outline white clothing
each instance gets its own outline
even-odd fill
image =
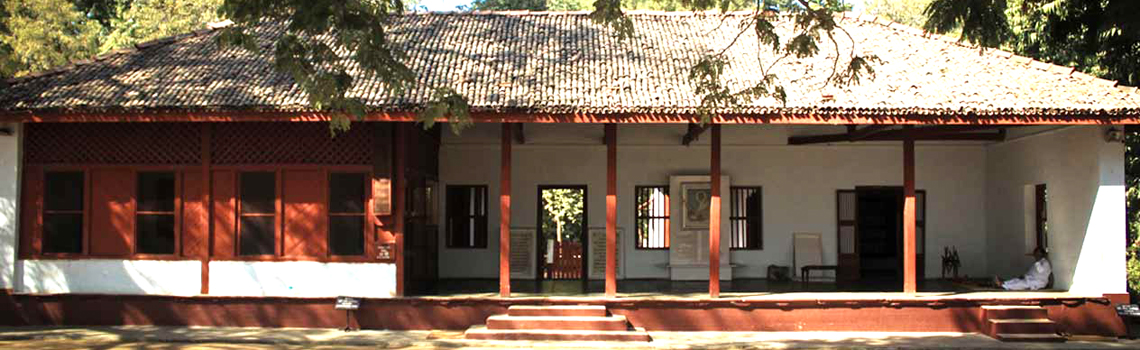
[[[1051,265],[1047,259],[1042,258],[1034,263],[1024,277],[1011,279],[1003,282],[1002,287],[1007,290],[1038,290],[1046,287],[1048,283],[1048,279],[1051,272]]]

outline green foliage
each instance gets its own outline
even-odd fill
[[[1125,179],[1127,188],[1126,195],[1126,207],[1128,246],[1127,251],[1127,263],[1126,267],[1128,284],[1129,288],[1134,291],[1140,290],[1140,128],[1130,125],[1125,128]]]
[[[1007,12],[1014,34],[1009,43],[1010,49],[1017,53],[1060,65],[1071,66],[1090,74],[1113,80],[1117,80],[1127,85],[1140,85],[1140,15],[1140,2],[1132,0],[1010,0],[1011,6]]]
[[[840,52],[838,35],[853,42],[850,35],[834,20],[835,12],[851,8],[845,2],[836,0],[800,0],[780,3],[765,2],[765,9],[775,7],[792,16],[794,36],[784,42],[776,32],[772,16],[756,11],[742,22],[735,38],[717,53],[704,56],[690,69],[688,77],[697,94],[702,96],[699,111],[703,122],[708,122],[716,111],[729,110],[757,99],[772,98],[785,105],[787,100],[787,91],[783,86],[779,77],[773,73],[776,65],[788,57],[804,58],[819,55],[821,42],[835,48],[836,55],[832,57],[833,63],[830,74],[825,84],[840,86],[858,84],[863,76],[874,78],[873,63],[881,63],[877,56],[871,55],[864,56],[856,55],[854,45],[848,53]],[[724,83],[724,74],[730,65],[724,54],[749,29],[754,32],[761,47],[770,47],[777,57],[770,62],[761,62],[760,80],[756,84],[734,91]],[[695,6],[724,6],[726,0],[694,0],[703,2],[689,4]]]
[[[1140,85],[1140,15],[1140,1],[1127,0],[933,0],[923,13],[928,17],[924,27],[928,30],[941,33],[959,29],[963,40],[986,47],[1003,46],[1018,54],[1061,65],[1074,67],[1087,73],[1133,86]]]
[[[89,20],[69,2],[65,0],[40,0],[34,1],[12,0],[1,0],[3,4],[3,17],[4,27],[0,32],[0,74],[7,77],[45,70],[62,65],[74,60],[89,58],[97,52],[101,27],[96,21]]]
[[[105,28],[109,29],[112,26],[111,21],[116,15],[120,7],[129,7],[134,0],[71,0],[71,3],[88,19],[96,21]]]
[[[205,28],[206,24],[220,20],[217,11],[223,0],[135,0],[116,9],[115,16],[109,19],[110,31],[104,36],[100,46],[102,51],[107,51],[120,47],[128,46],[151,40],[189,32],[198,29]]]
[[[984,47],[996,47],[1003,43],[1010,35],[1010,27],[1005,13],[1006,7],[1006,0],[933,0],[923,12],[927,19],[923,27],[929,32],[946,33],[961,29],[960,40]]]
[[[302,0],[280,1],[258,0],[226,0],[221,8],[222,15],[236,24],[226,28],[219,38],[220,43],[242,47],[252,51],[258,51],[255,39],[245,31],[265,22],[281,23],[285,30],[275,42],[273,56],[276,69],[291,76],[308,97],[309,104],[315,109],[333,113],[334,119],[330,126],[334,132],[347,129],[351,117],[362,118],[366,112],[364,103],[357,98],[347,97],[357,78],[376,78],[390,93],[399,94],[414,83],[414,73],[400,61],[405,57],[388,42],[386,26],[392,16],[404,12],[404,4],[399,0],[374,1],[368,0],[328,0],[316,1]],[[426,120],[433,120],[440,116],[420,114]],[[354,72],[349,74],[350,66]]]
[[[461,8],[465,10],[521,10],[544,11],[549,9],[550,5],[547,0],[474,0],[469,7]]]
[[[543,201],[543,208],[544,212],[542,226],[544,234],[549,239],[567,238],[571,240],[578,240],[582,231],[583,213],[584,204],[583,191],[579,189],[543,189],[541,194]]]
[[[887,18],[893,21],[915,27],[920,27],[924,24],[925,20],[923,13],[926,7],[930,4],[931,0],[865,0],[865,13]]]

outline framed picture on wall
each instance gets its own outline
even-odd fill
[[[708,229],[709,225],[709,220],[711,197],[710,183],[706,182],[694,183],[681,183],[682,197],[682,229]]]

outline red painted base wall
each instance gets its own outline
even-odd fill
[[[354,325],[367,329],[392,329],[396,330],[439,329],[461,330],[484,322],[488,316],[505,313],[508,306],[514,304],[605,304],[612,313],[627,316],[633,325],[653,331],[814,331],[979,332],[982,324],[981,305],[1041,305],[1049,309],[1049,317],[1058,323],[1060,330],[1073,334],[1116,336],[1124,334],[1124,327],[1112,308],[1118,302],[1127,302],[1113,295],[1103,298],[1078,298],[1035,300],[945,300],[933,301],[859,300],[734,301],[730,300],[658,300],[608,301],[601,299],[468,299],[420,298],[366,299],[353,318]],[[344,312],[333,308],[334,298],[173,297],[161,296],[63,295],[0,295],[0,325],[16,326],[35,325],[131,325],[281,327],[336,328],[344,326]]]

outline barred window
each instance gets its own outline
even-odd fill
[[[636,186],[636,211],[635,215],[636,235],[636,249],[668,249],[670,244],[669,229],[669,186]]]
[[[735,187],[731,188],[731,212],[730,216],[731,230],[731,249],[749,249],[756,250],[763,249],[762,222],[762,196],[761,187]]]

